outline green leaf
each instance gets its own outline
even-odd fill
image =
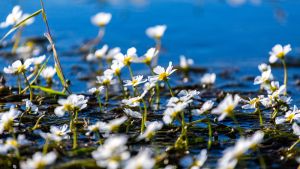
[[[56,63],[55,67],[57,74],[63,86],[65,86],[65,81],[63,76],[62,73]]]
[[[54,90],[53,89],[41,86],[32,85],[31,87],[35,89],[38,89],[45,92],[49,94],[59,95],[66,96],[66,94],[62,92]]]
[[[0,41],[1,42],[8,36],[16,30],[25,23],[26,23],[26,21],[40,14],[43,10],[41,9],[37,11],[32,14],[17,24],[7,32],[4,36]]]

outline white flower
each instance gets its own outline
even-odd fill
[[[201,81],[200,79],[201,84],[209,85],[213,85],[215,82],[216,78],[216,74],[214,73],[209,74],[211,73],[205,73],[201,79]]]
[[[172,122],[177,115],[185,109],[188,105],[187,103],[179,103],[175,105],[173,106],[175,107],[170,107],[165,110],[164,113],[163,119],[164,123],[168,124],[172,123]]]
[[[88,133],[87,131],[86,135],[90,135],[90,133],[95,132],[100,132],[100,128],[102,127],[103,123],[104,122],[98,122],[100,121],[97,122],[94,124],[88,126]]]
[[[139,96],[127,99],[123,99],[122,102],[124,104],[127,106],[132,107],[138,107],[140,104],[141,100],[144,96],[145,95],[140,95],[142,96]]]
[[[278,44],[273,47],[271,52],[269,52],[270,56],[269,61],[270,63],[274,63],[279,59],[284,59],[286,55],[287,54],[292,50],[291,47],[291,45],[290,44],[283,46],[279,44]]]
[[[192,59],[188,59],[183,55],[181,55],[180,58],[180,67],[185,70],[189,68],[190,66],[194,64],[194,61]]]
[[[113,16],[109,13],[99,12],[101,13],[98,13],[94,16],[91,18],[91,21],[94,25],[102,27],[106,26],[110,21],[112,17]]]
[[[21,21],[23,11],[22,11],[20,6],[18,4],[16,7],[15,5],[13,9],[12,10],[12,11],[7,17],[5,22],[0,23],[0,28],[4,28],[10,26],[10,25],[14,26],[15,25]]]
[[[115,48],[110,49],[107,53],[105,57],[107,60],[111,60],[111,59],[115,58],[116,55],[120,53],[121,49],[119,47],[115,47]]]
[[[0,154],[5,154],[9,151],[12,150],[16,150],[20,147],[26,145],[28,145],[30,143],[25,137],[25,135],[18,135],[17,139],[13,138],[7,138],[4,144],[0,144]]]
[[[244,105],[241,107],[244,109],[254,109],[258,108],[259,105],[261,100],[261,99],[265,98],[263,96],[259,96],[255,98],[251,99],[250,97],[249,100],[243,100],[241,101],[248,103]]]
[[[157,56],[159,52],[158,50],[154,48],[149,48],[151,49],[148,49],[146,53],[145,53],[143,57],[139,58],[138,60],[148,65],[150,65],[153,58]]]
[[[220,115],[218,119],[220,121],[221,121],[227,116],[231,116],[235,108],[238,104],[240,100],[240,97],[237,95],[234,96],[234,97],[230,94],[228,94],[224,99],[218,106],[218,107],[212,110],[213,115],[214,114],[218,114]]]
[[[160,81],[163,81],[168,80],[170,75],[176,71],[176,69],[173,69],[172,62],[169,62],[169,64],[166,70],[165,68],[164,68],[160,66],[156,66],[153,70],[156,75],[156,76],[153,77]]]
[[[140,84],[144,83],[148,80],[144,79],[143,80],[143,75],[137,75],[139,76],[134,76],[132,80],[124,80],[124,84],[125,82],[124,86],[131,86],[135,87],[139,85]]]
[[[96,87],[98,88],[94,87],[88,90],[88,93],[98,95],[102,93],[103,93],[104,87],[105,86],[99,86],[101,87]]]
[[[132,62],[138,60],[137,58],[136,49],[137,48],[132,47],[127,50],[127,54],[125,55],[124,55],[121,53],[120,53],[116,55],[115,54],[115,59],[121,62],[126,66],[130,65]]]
[[[83,109],[87,107],[87,99],[85,99],[85,96],[81,95],[72,94],[66,99],[59,99],[58,102],[60,106],[56,107],[54,111],[57,116],[61,117],[63,116],[65,112],[69,112],[78,111]]]
[[[56,73],[56,69],[55,68],[51,66],[47,66],[47,67],[43,69],[40,75],[42,76],[40,77],[42,77],[48,81],[51,80],[52,82],[52,79]]]
[[[208,150],[205,149],[201,150],[200,154],[196,156],[196,158],[191,167],[189,168],[194,169],[200,169],[200,167],[202,167],[207,159],[207,151]]]
[[[29,100],[27,99],[22,100],[25,101],[26,109],[26,110],[31,112],[38,113],[39,110],[38,107]]]
[[[157,133],[155,132],[159,130],[163,127],[163,123],[158,121],[153,121],[155,122],[147,122],[146,124],[146,128],[145,132],[141,134],[138,138],[138,140],[144,139],[148,141]]]
[[[103,76],[99,76],[95,77],[97,78],[97,83],[102,84],[100,85],[108,86],[112,83],[113,77],[113,71],[111,69],[107,69],[106,71],[105,69]]]
[[[27,159],[27,161],[24,161],[20,163],[21,169],[38,169],[45,168],[45,167],[54,163],[57,157],[56,153],[54,152],[50,152],[44,155],[44,154],[40,152],[36,152],[33,156],[32,159]]]
[[[259,68],[260,72],[263,72],[271,70],[271,66],[264,63],[263,63],[259,65],[258,66],[258,70]]]
[[[212,109],[214,104],[215,103],[211,100],[207,100],[209,101],[204,102],[201,108],[202,109],[196,109],[192,111],[194,113],[192,114],[198,115],[202,114]]]
[[[156,86],[157,80],[158,79],[154,78],[148,77],[148,82],[145,83],[143,88],[144,90],[144,92],[146,92],[150,90]]]
[[[300,138],[300,129],[299,125],[296,124],[298,123],[293,123],[292,127],[293,131],[293,135],[294,134]]]
[[[20,111],[12,107],[9,108],[11,109],[7,112],[1,113],[0,116],[0,134],[1,134],[5,131],[9,131],[13,125],[15,119],[18,118],[21,113]]]
[[[145,149],[140,151],[139,152],[136,156],[131,158],[126,164],[124,168],[127,169],[150,169],[154,168],[155,162],[155,158],[154,160],[151,156],[150,150],[149,149]]]
[[[50,126],[50,132],[55,135],[61,137],[63,139],[68,139],[69,137],[68,133],[70,132],[70,131],[67,124],[65,124],[61,126]]]
[[[167,28],[167,26],[165,25],[156,25],[158,26],[151,27],[146,30],[146,34],[151,38],[158,40],[160,40],[164,34],[164,33]]]
[[[273,76],[271,70],[272,69],[268,69],[268,70],[262,72],[261,75],[262,76],[257,76],[254,81],[254,85],[268,83],[273,80]]]
[[[117,77],[118,76],[121,74],[121,71],[124,66],[125,65],[121,62],[117,60],[113,60],[112,62],[111,69]]]
[[[129,117],[137,118],[141,119],[142,117],[141,113],[140,113],[136,111],[131,110],[131,109],[126,108],[122,111],[124,111],[126,115],[131,116]]]
[[[24,64],[19,60],[16,61],[11,64],[13,65],[4,68],[3,71],[7,74],[20,74],[26,71],[32,63],[32,60],[30,59],[26,59],[28,60],[25,60]]]
[[[295,121],[299,122],[300,120],[300,110],[296,107],[298,106],[294,105],[293,110],[289,110],[284,116],[277,117],[275,120],[276,124],[281,124],[285,122],[293,123],[291,122]]]
[[[69,139],[69,137],[68,133],[70,133],[70,131],[68,127],[69,126],[65,124],[62,126],[50,126],[50,133],[39,132],[40,136],[46,140],[49,140],[57,142],[61,142],[62,140]]]
[[[247,138],[242,137],[239,139],[237,141],[234,147],[230,147],[225,150],[223,154],[223,157],[218,160],[218,165],[217,169],[229,169],[234,168],[238,161],[238,158],[245,154],[249,149],[254,148],[263,141],[264,133],[261,131],[256,131],[251,137]]]
[[[127,144],[127,137],[125,136],[112,136],[105,140],[104,144],[99,146],[98,149],[92,152],[92,157],[95,159],[98,166],[103,168],[114,169],[120,168],[121,161],[122,162],[128,159],[129,159],[130,155],[127,149],[126,142]]]
[[[33,64],[36,65],[41,65],[46,58],[46,55],[43,55],[38,57],[32,58],[31,59]]]
[[[124,117],[117,118],[112,120],[107,123],[103,122],[101,122],[100,127],[101,125],[100,130],[101,132],[105,132],[107,133],[116,131],[120,126],[121,125],[128,119],[126,116],[122,116]]]
[[[104,58],[105,55],[108,50],[108,45],[104,45],[101,49],[96,50],[95,53],[89,53],[87,57],[87,61],[95,61],[95,60]]]

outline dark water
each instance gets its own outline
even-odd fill
[[[293,49],[290,57],[298,57],[300,52],[300,24],[299,20],[300,16],[300,1],[295,0],[285,1],[269,0],[257,5],[248,3],[238,7],[232,7],[223,1],[213,0],[155,0],[137,4],[130,1],[121,0],[118,4],[98,0],[46,0],[45,4],[51,29],[55,38],[56,44],[61,57],[62,64],[68,78],[72,80],[72,90],[76,92],[87,91],[87,85],[85,81],[80,81],[79,78],[87,75],[89,65],[84,62],[81,55],[64,55],[85,40],[93,38],[97,33],[98,29],[90,23],[90,17],[98,12],[105,11],[113,14],[113,18],[107,29],[102,45],[105,43],[112,47],[120,46],[124,53],[129,47],[135,46],[138,50],[138,54],[144,54],[146,50],[154,45],[153,41],[145,35],[145,29],[156,24],[166,24],[168,28],[163,39],[163,48],[160,59],[159,64],[166,65],[170,60],[177,64],[179,60],[179,55],[183,54],[194,59],[196,65],[208,68],[209,72],[215,72],[219,75],[227,71],[228,78],[218,76],[216,86],[229,91],[235,90],[242,91],[255,91],[259,87],[252,85],[253,81],[244,79],[258,75],[257,65],[268,60],[268,51],[277,43],[285,44],[290,43]],[[2,0],[0,4],[0,20],[3,21],[14,5],[20,4],[25,12],[32,13],[40,8],[38,0],[22,0],[18,1]],[[289,68],[289,90],[294,99],[294,104],[300,103],[298,93],[300,89],[295,83],[299,76],[299,67]],[[25,29],[25,36],[41,36],[45,31],[45,27],[40,16],[33,24]],[[275,67],[273,71],[278,80],[283,79],[283,70]],[[13,60],[0,58],[0,70]],[[222,149],[212,150],[216,155],[209,160],[215,162]],[[197,84],[201,75],[194,75],[190,83]],[[145,67],[135,64],[134,69],[140,72],[144,72]],[[253,125],[253,118],[243,123],[246,127]],[[85,68],[80,71],[74,71],[74,66]],[[7,30],[0,30],[0,35],[4,35]],[[230,140],[225,137],[219,139],[227,141]],[[199,152],[199,146],[192,151]],[[179,83],[175,79],[172,84]]]

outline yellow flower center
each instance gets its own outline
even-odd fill
[[[166,80],[168,76],[169,75],[165,72],[164,72],[160,74],[159,73],[158,79],[162,81],[162,80]]]
[[[6,144],[11,146],[14,147],[18,147],[18,143],[17,140],[14,139],[6,141]]]
[[[72,111],[74,109],[73,105],[69,104],[65,104],[64,106],[64,110],[68,111]]]
[[[295,114],[291,114],[286,117],[286,121],[290,122],[290,124],[293,120],[295,116]]]
[[[232,105],[228,105],[226,109],[225,108],[224,112],[229,115],[233,112],[234,108],[234,106]]]
[[[281,52],[277,54],[277,57],[281,59],[283,59],[285,55],[284,52]]]
[[[130,65],[131,57],[128,56],[124,58],[124,65]]]

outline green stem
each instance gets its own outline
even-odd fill
[[[159,82],[157,82],[156,85],[156,99],[157,109],[159,109],[160,99],[160,93]],[[147,64],[151,72],[152,77],[154,74],[153,68],[152,68],[151,64]]]
[[[21,94],[21,81],[19,73],[18,75],[17,78],[18,76],[17,80],[18,86],[19,94]]]
[[[295,143],[288,148],[288,151],[291,151],[300,141],[300,139],[298,139]]]
[[[33,93],[30,82],[28,80],[26,76],[25,72],[22,72],[23,75],[28,87],[29,87],[30,93],[30,101],[34,100],[33,99]]]
[[[107,84],[106,86],[105,95],[105,103],[106,107],[108,104],[108,96],[109,98],[108,91],[109,89],[107,88],[109,88]]]
[[[125,91],[122,80],[120,74],[118,74],[117,77],[119,81],[123,95],[124,98],[126,98],[126,94]]]
[[[209,137],[208,142],[208,149],[212,148],[211,147],[212,141],[212,129],[211,124],[209,118],[207,123],[208,127],[208,133]]]
[[[134,77],[132,69],[130,65],[128,65],[129,72],[132,80],[133,80],[133,76]]]
[[[41,115],[37,120],[33,128],[32,129],[32,130],[36,130],[39,126],[39,124],[41,120],[45,115]]]
[[[73,113],[71,113],[70,129],[71,129],[73,137],[73,147],[71,148],[76,149],[77,147],[77,129],[75,124],[74,126],[74,120]],[[76,119],[76,114],[77,110],[75,113],[75,117]]]
[[[168,80],[165,80],[166,83],[169,89],[171,96],[174,97],[174,93],[173,93],[172,89]]]
[[[263,126],[263,119],[262,114],[259,108],[256,108],[256,112],[258,112],[259,118],[260,126]]]
[[[288,78],[287,67],[286,63],[284,59],[281,59],[283,65],[284,71],[284,84],[286,88],[285,93],[284,91],[284,95],[287,95],[287,84]]]
[[[100,111],[101,113],[102,111],[102,105],[101,101],[100,94],[98,94],[97,97],[99,105]]]
[[[43,153],[44,155],[47,154],[49,145],[49,140],[50,139],[46,138],[45,143],[43,147]]]
[[[275,119],[277,117],[278,111],[275,107],[274,110],[275,111],[273,111],[271,119]]]
[[[147,107],[146,103],[144,99],[142,99],[143,104],[144,108],[144,110],[142,120],[141,129],[141,133],[143,133],[145,129],[145,124],[147,120]]]
[[[196,124],[204,121],[206,119],[198,119],[200,120],[196,120],[186,124],[189,126],[192,126]]]

